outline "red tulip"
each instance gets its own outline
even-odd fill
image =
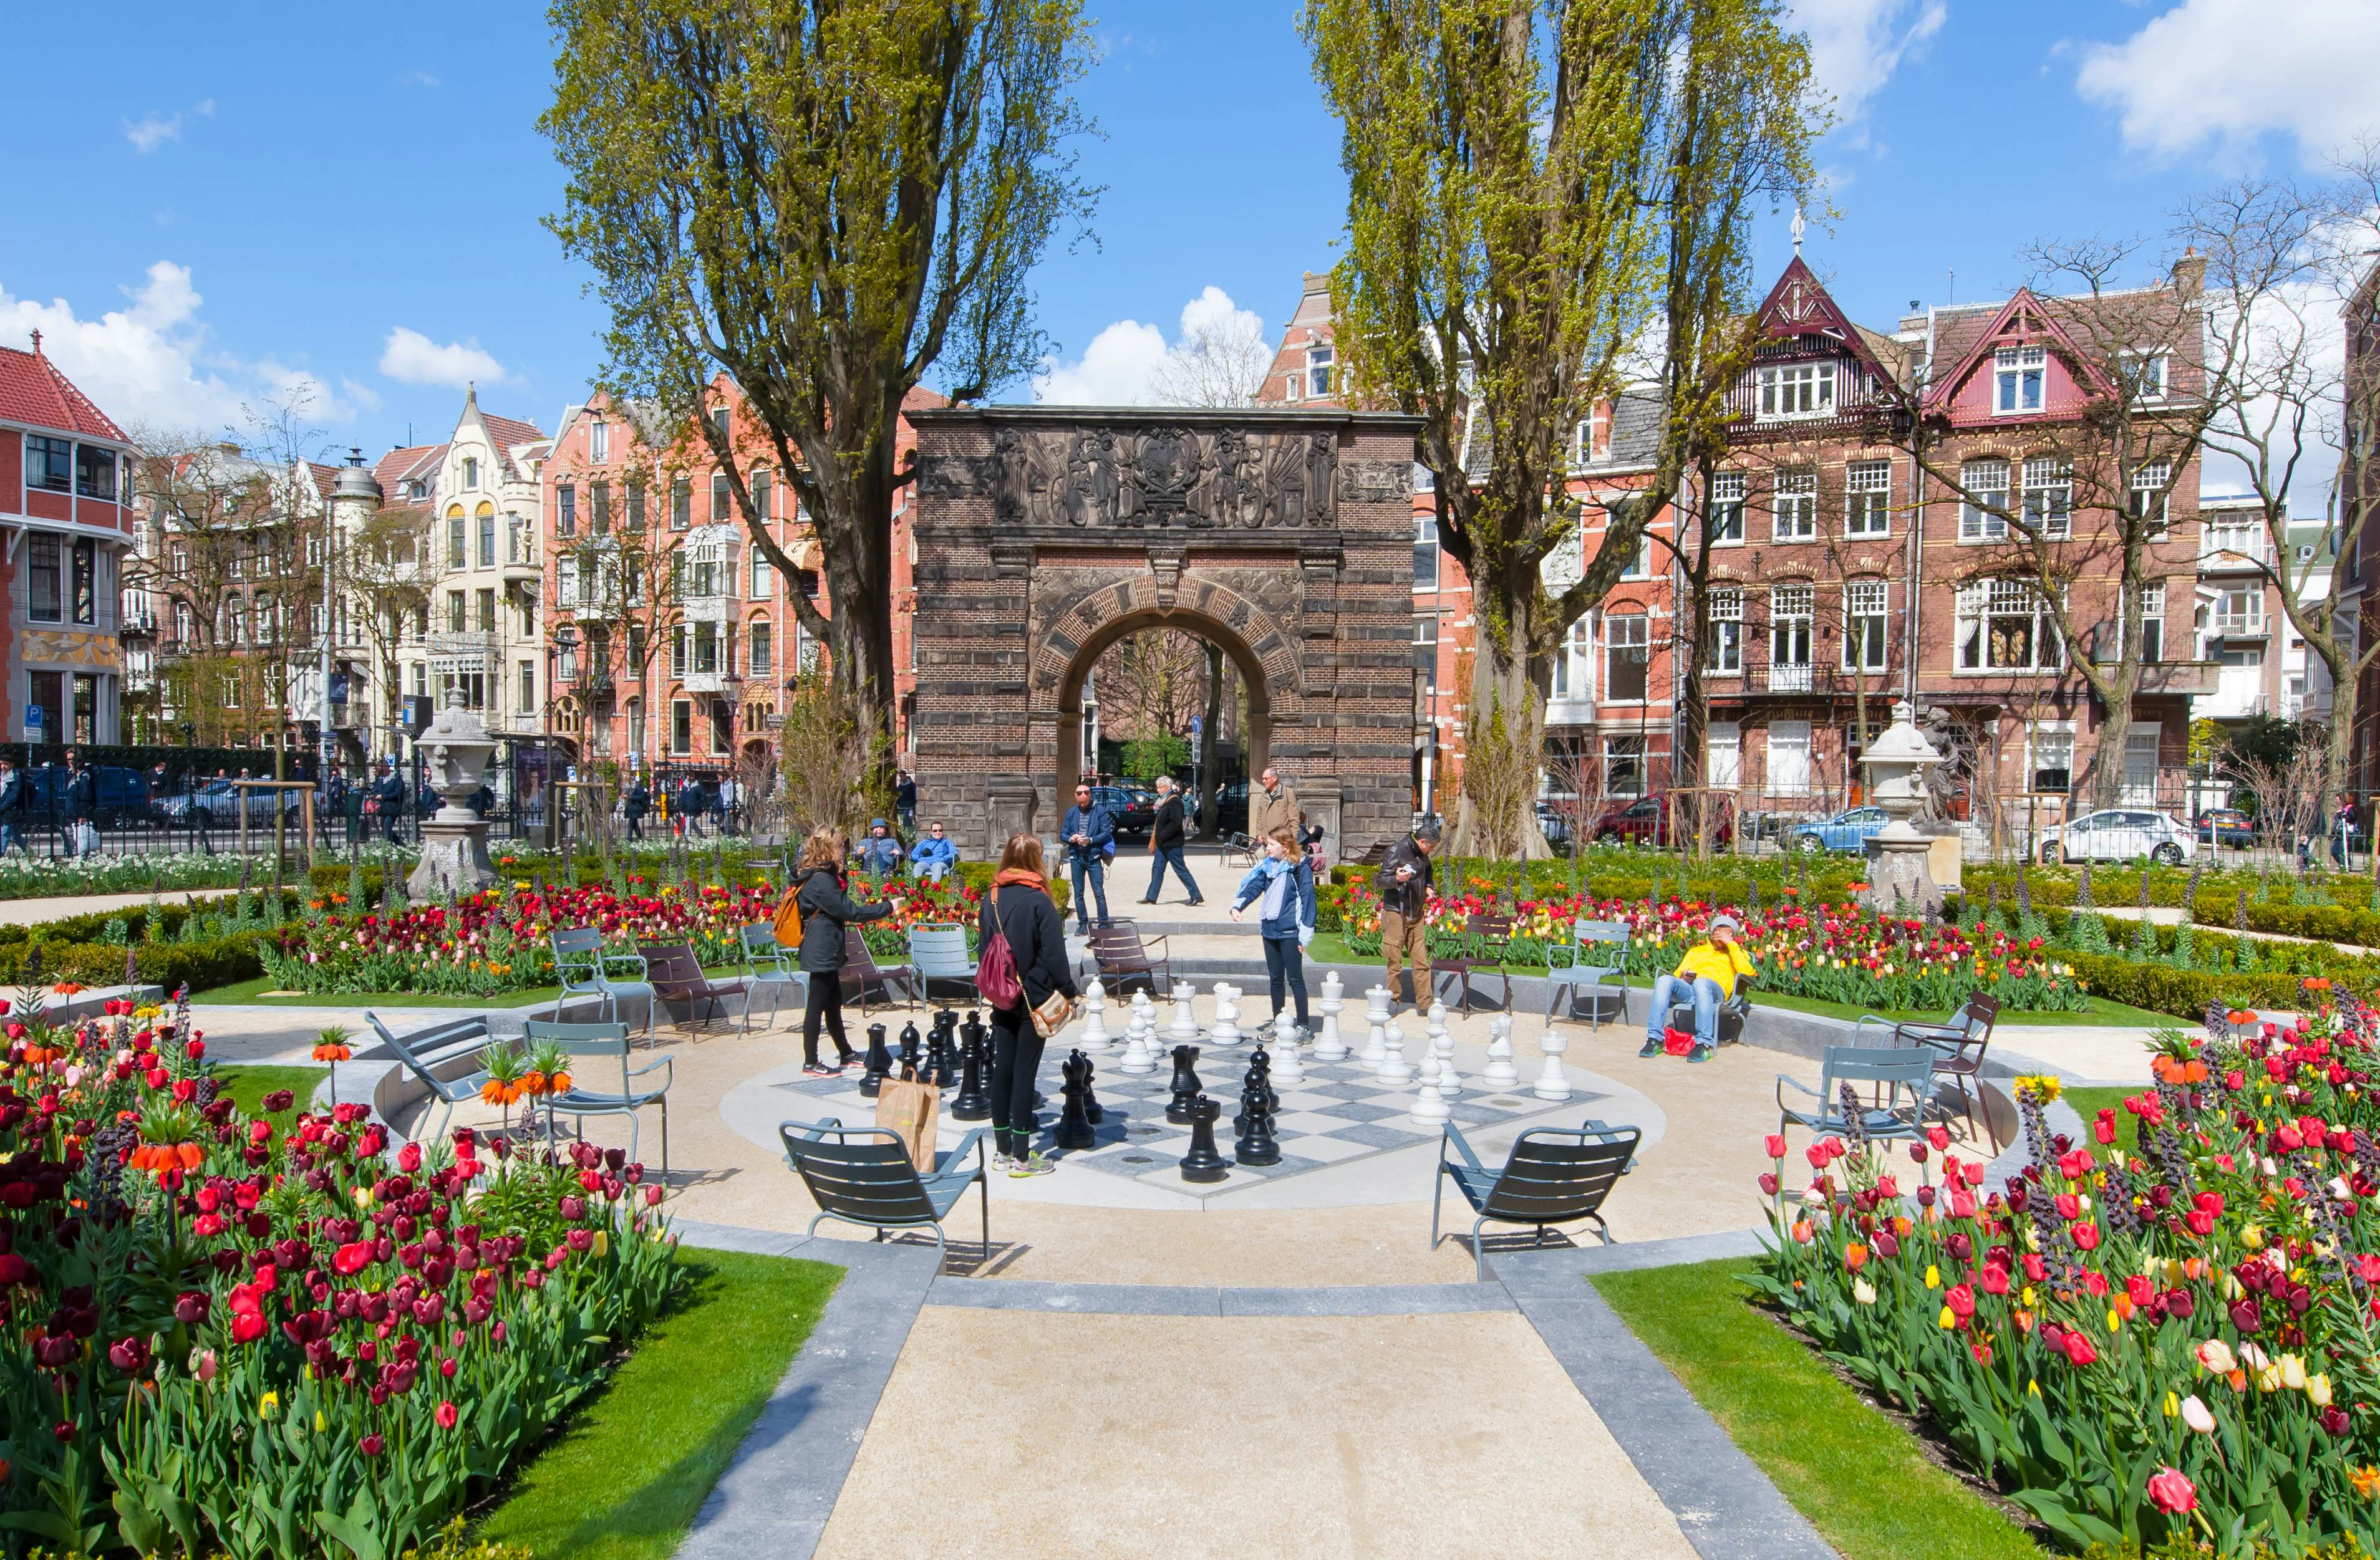
[[[2078,1367],[2090,1365],[2097,1360],[2095,1348],[2089,1338],[2080,1331],[2070,1331],[2063,1334],[2058,1341],[2071,1362]]]
[[[435,1410],[434,1417],[439,1426],[447,1429],[453,1429],[458,1421],[459,1412],[455,1405],[450,1400],[442,1400]]]
[[[2166,1465],[2147,1481],[2146,1492],[2152,1501],[2160,1510],[2175,1515],[2190,1512],[2197,1506],[2194,1484],[2177,1469]]]
[[[1768,1156],[1774,1159],[1780,1159],[1785,1156],[1787,1149],[1786,1137],[1781,1133],[1771,1133],[1767,1136],[1765,1144]]]
[[[264,1335],[268,1325],[262,1315],[256,1312],[242,1312],[235,1313],[232,1324],[233,1342],[243,1344],[251,1343]]]
[[[341,1245],[334,1253],[333,1261],[334,1270],[343,1276],[353,1276],[371,1263],[374,1253],[374,1245],[367,1240]]]
[[[367,1457],[377,1457],[385,1450],[385,1441],[379,1433],[370,1433],[364,1436],[358,1444],[358,1448]]]
[[[2086,1223],[2074,1226],[2071,1232],[2078,1247],[2086,1252],[2097,1249],[2101,1240],[2100,1231],[2095,1224]]]
[[[29,1283],[31,1270],[24,1258],[13,1252],[0,1253],[0,1288],[8,1288]]]

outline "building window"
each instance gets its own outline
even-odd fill
[[[2147,518],[2153,528],[2163,529],[2168,524],[2168,490],[2172,478],[2171,462],[2156,461],[2143,464],[2135,468],[2130,485],[2130,513],[2135,519]]]
[[[71,490],[73,464],[72,445],[68,440],[30,434],[25,437],[25,483],[30,488],[64,492]]]
[[[2028,459],[2023,466],[2022,515],[2025,526],[2033,535],[2052,539],[2064,539],[2070,536],[2072,485],[2070,466],[2053,458]]]
[[[1711,721],[1706,728],[1705,784],[1713,787],[1735,787],[1741,783],[1741,727],[1737,721]]]
[[[1306,356],[1308,393],[1314,397],[1326,397],[1331,393],[1335,354],[1333,347],[1326,344],[1308,347]]]
[[[1846,469],[1846,535],[1854,538],[1882,538],[1889,535],[1890,462],[1887,461],[1863,461],[1850,463]]]
[[[1802,364],[1760,369],[1757,376],[1759,419],[1769,420],[1831,416],[1835,408],[1836,369],[1833,364]]]
[[[2162,662],[2164,620],[2167,593],[2166,585],[2162,581],[2143,585],[2140,589],[2142,618],[2141,636],[2142,660],[2147,663]]]
[[[764,466],[753,468],[748,478],[752,506],[755,517],[764,524],[772,520],[773,482],[770,469]]]
[[[1780,542],[1807,540],[1815,538],[1817,479],[1815,470],[1787,470],[1777,474],[1774,499],[1774,540]]]
[[[597,417],[591,423],[589,429],[589,454],[592,461],[598,463],[607,462],[609,458],[609,426],[601,417]]]
[[[753,622],[748,628],[747,638],[749,675],[755,678],[771,676],[773,671],[773,643],[772,627],[769,621],[763,619]]]
[[[1437,652],[1439,641],[1439,623],[1435,614],[1416,614],[1414,620],[1413,645],[1413,662],[1423,692],[1432,694],[1436,692]],[[1558,656],[1554,675],[1558,686],[1564,681],[1565,673],[1562,659]],[[1575,635],[1577,625],[1573,624],[1572,633]],[[1558,691],[1554,696],[1566,696]]]
[[[63,616],[61,543],[56,536],[35,534],[25,540],[28,561],[28,615],[31,621],[41,623],[61,623]]]
[[[730,413],[728,407],[721,406],[712,409],[709,415],[712,428],[719,439],[723,442],[728,439],[730,431]]]
[[[466,595],[461,590],[450,590],[447,595],[449,632],[461,633],[468,629]]]
[[[477,591],[477,620],[480,632],[493,633],[496,627],[495,593],[492,588],[483,588]]]
[[[724,524],[732,518],[733,511],[730,479],[723,471],[713,475],[710,485],[710,520],[713,524]]]
[[[1767,767],[1768,791],[1773,794],[1791,796],[1805,795],[1811,791],[1812,768],[1812,725],[1808,720],[1780,720],[1770,723],[1767,743]]]
[[[478,516],[478,552],[479,567],[492,568],[496,562],[496,528],[494,514],[492,507],[482,505]]]
[[[1743,599],[1741,587],[1713,587],[1707,597],[1706,669],[1716,675],[1740,675],[1742,669]]]
[[[625,497],[625,526],[633,535],[641,533],[646,519],[645,489],[641,480],[632,478],[626,483]]]
[[[462,570],[468,565],[467,526],[465,519],[458,514],[450,517],[448,525],[448,570]]]
[[[1439,538],[1438,522],[1434,514],[1416,515],[1413,556],[1413,577],[1415,589],[1431,590],[1439,587]]]
[[[224,620],[225,625],[224,641],[227,646],[237,647],[246,644],[248,637],[246,598],[235,594],[226,601]]]
[[[679,478],[673,483],[671,494],[671,525],[674,530],[686,530],[691,527],[691,486],[688,478]]]
[[[1809,585],[1778,586],[1771,590],[1771,645],[1770,659],[1772,669],[1806,668],[1811,664],[1815,587]]]
[[[479,486],[479,460],[475,457],[466,457],[463,462],[463,485],[466,490],[475,489]]]
[[[225,674],[221,677],[220,701],[224,708],[236,710],[241,707],[241,692],[240,680],[237,674]]]
[[[1592,619],[1583,616],[1567,629],[1562,646],[1554,658],[1551,694],[1552,698],[1585,700],[1592,697]],[[1416,619],[1417,644],[1421,631],[1427,626],[1432,655],[1431,667],[1435,669],[1436,619]]]
[[[750,561],[748,588],[748,599],[758,601],[772,600],[774,589],[774,569],[769,559],[756,548]]]
[[[1293,370],[1285,378],[1284,399],[1293,402],[1300,400],[1304,376],[1301,371]]]
[[[1642,612],[1614,614],[1605,619],[1606,669],[1605,686],[1607,698],[1614,703],[1644,703],[1647,695],[1649,656],[1649,619]]]
[[[686,625],[680,624],[673,628],[671,645],[671,675],[682,679],[687,674],[688,663],[687,649],[688,631]]]
[[[1639,534],[1636,546],[1623,564],[1619,577],[1622,579],[1642,579],[1649,574],[1652,540],[1649,530]],[[1583,541],[1582,538],[1582,562],[1583,565]]]
[[[1961,509],[1960,538],[1962,542],[2004,540],[2007,535],[2010,470],[2006,460],[1970,461],[1961,466],[1961,482],[1965,491]]]
[[[2062,649],[2045,597],[2032,582],[2020,579],[1993,579],[1972,582],[1960,587],[1956,599],[1956,631],[1960,671],[2053,671],[2063,663]]]
[[[79,496],[112,502],[117,497],[117,457],[115,452],[102,446],[83,444],[76,447],[75,465],[76,491]]]
[[[1632,734],[1606,736],[1603,744],[1603,792],[1608,797],[1639,797],[1645,793],[1645,737]]]
[[[77,538],[72,549],[69,600],[72,611],[72,623],[91,626],[96,623],[97,546],[94,538]]]
[[[557,490],[556,534],[565,537],[575,536],[577,528],[577,495],[575,487],[569,484],[563,484]]]
[[[1744,538],[1744,513],[1746,498],[1746,475],[1741,471],[1721,471],[1714,474],[1711,480],[1709,541],[1714,545],[1741,544]]]
[[[2034,727],[2030,735],[2030,784],[2033,792],[2064,794],[2070,789],[2074,746],[2074,732],[2070,729]]]
[[[2044,407],[2046,369],[2045,347],[2035,346],[2006,346],[1998,349],[1995,356],[1995,412],[2001,414],[2021,414],[2040,412]]]
[[[681,755],[690,754],[692,748],[691,738],[692,706],[689,700],[678,699],[672,702],[671,748],[674,753]]]
[[[516,712],[523,716],[534,714],[537,708],[534,662],[530,659],[522,659],[516,662]]]
[[[565,553],[557,562],[557,600],[564,607],[569,607],[580,594],[581,588],[577,557],[574,554]]]
[[[2121,370],[2126,376],[2135,400],[2139,402],[2161,402],[2168,394],[2169,356],[2164,350],[2145,349],[2122,353]]]
[[[1888,665],[1888,585],[1881,579],[1860,579],[1849,581],[1846,587],[1846,624],[1845,666],[1855,671],[1884,671]]]
[[[692,649],[692,670],[698,675],[715,675],[720,670],[718,625],[705,622],[693,624]]]

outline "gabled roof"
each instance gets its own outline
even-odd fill
[[[482,420],[494,441],[508,451],[542,441],[546,436],[536,425],[523,420],[482,412]]]
[[[310,461],[305,464],[315,486],[322,496],[327,499],[331,495],[340,466]]]
[[[1798,253],[1789,263],[1755,313],[1764,333],[1775,341],[1816,334],[1840,343],[1844,350],[1887,384],[1899,380],[1880,357],[1876,343],[1884,339],[1851,321]]]
[[[1974,309],[1959,321],[1959,329],[1937,337],[1937,358],[1957,352],[1949,372],[1935,374],[1925,395],[1929,409],[1946,405],[1976,368],[1985,354],[2011,340],[2050,345],[2094,392],[2103,394],[2114,393],[2100,367],[2078,345],[2058,319],[2050,302],[2022,286],[1970,336],[1971,320],[1982,312]]]
[[[30,426],[129,444],[128,437],[63,374],[38,347],[32,351],[0,347],[0,418]]]
[[[393,449],[374,463],[373,474],[386,502],[402,502],[401,487],[405,482],[434,472],[442,462],[448,446],[444,443]]]

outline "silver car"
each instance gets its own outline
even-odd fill
[[[2165,865],[2180,865],[2193,857],[2197,846],[2191,830],[2180,820],[2162,813],[2136,808],[2112,808],[2090,812],[2044,832],[2040,854],[2045,863],[2092,861],[2131,861],[2144,857]]]

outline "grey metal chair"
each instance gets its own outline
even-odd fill
[[[982,1251],[989,1256],[988,1179],[983,1150],[984,1128],[970,1129],[954,1148],[936,1151],[934,1171],[920,1174],[897,1134],[881,1128],[844,1128],[836,1117],[811,1123],[787,1120],[779,1127],[789,1163],[803,1181],[820,1210],[808,1226],[810,1233],[830,1217],[873,1228],[880,1241],[888,1229],[931,1228],[937,1243],[938,1265],[948,1257],[943,1224],[970,1185],[982,1190]],[[978,1163],[970,1170],[962,1162],[972,1149]]]
[[[1490,1222],[1536,1226],[1540,1245],[1549,1226],[1583,1219],[1592,1220],[1604,1244],[1613,1242],[1599,1211],[1619,1179],[1632,1168],[1642,1131],[1634,1127],[1612,1129],[1600,1119],[1589,1119],[1579,1129],[1538,1128],[1522,1133],[1499,1171],[1485,1167],[1455,1122],[1444,1125],[1433,1206],[1431,1251],[1439,1246],[1443,1188],[1450,1178],[1475,1214],[1472,1236],[1477,1282],[1487,1282],[1482,1230]],[[1450,1146],[1460,1157],[1460,1164],[1448,1159]]]
[[[600,928],[555,928],[548,936],[561,993],[554,1007],[557,1018],[573,997],[594,997],[600,1000],[604,1022],[619,1021],[618,1002],[621,998],[640,998],[646,1003],[645,1034],[649,1044],[652,1041],[655,1005],[653,987],[644,978],[649,972],[642,955],[607,949]],[[637,980],[613,980],[609,970],[614,965],[635,964]]]
[[[525,1022],[525,1035],[531,1046],[551,1042],[570,1056],[618,1060],[621,1085],[616,1093],[585,1087],[579,1071],[574,1064],[571,1087],[565,1094],[545,1097],[549,1146],[554,1139],[554,1117],[564,1114],[572,1115],[581,1138],[585,1117],[625,1114],[631,1122],[630,1159],[637,1159],[639,1141],[638,1109],[649,1104],[660,1107],[662,1179],[667,1181],[668,1163],[666,1095],[674,1078],[674,1058],[663,1057],[634,1070],[629,1066],[630,1044],[627,1026],[622,1023],[570,1023],[531,1019]],[[658,1070],[662,1074],[658,1086],[640,1086],[636,1081]]]
[[[1621,1022],[1625,1024],[1628,984],[1625,960],[1632,931],[1626,922],[1575,921],[1570,943],[1548,946],[1546,982],[1546,1019],[1551,1022],[1559,992],[1568,992],[1562,999],[1565,1017],[1574,1018],[1576,1002],[1582,991],[1587,996],[1591,1022],[1598,1032],[1602,1022],[1602,998],[1616,988]]]
[[[931,1003],[931,986],[936,980],[963,983],[971,994],[976,992],[976,962],[968,953],[965,927],[956,923],[921,924],[910,929],[907,941],[909,966],[914,977],[912,984],[913,1005]]]
[[[1862,1017],[1855,1027],[1854,1041],[1864,1039],[1873,1030],[1882,1029],[1886,1046],[1914,1046],[1935,1053],[1932,1068],[1935,1076],[1955,1079],[1972,1139],[1979,1132],[1972,1082],[1978,1078],[1996,1022],[2000,1003],[1983,992],[1971,992],[1961,1006],[1941,1023],[1893,1021],[1872,1015]],[[1946,1120],[1949,1113],[1946,1106],[1941,1113]]]
[[[746,970],[742,977],[747,986],[747,998],[744,1004],[742,1034],[748,1034],[753,998],[765,992],[770,998],[770,1025],[775,1024],[781,998],[790,990],[797,1005],[806,1007],[808,977],[794,966],[787,949],[777,941],[772,922],[759,922],[744,926],[740,935],[746,957]]]
[[[1921,1135],[1936,1053],[1924,1048],[1828,1046],[1823,1052],[1821,1083],[1815,1091],[1785,1074],[1778,1074],[1776,1094],[1780,1112],[1779,1130],[1797,1125],[1817,1135],[1850,1134],[1854,1120],[1840,1097],[1844,1084],[1873,1089],[1876,1105],[1856,1107],[1858,1129],[1872,1140],[1910,1140]],[[1789,1102],[1785,1091],[1789,1086],[1812,1103],[1799,1107]]]
[[[367,1010],[364,1016],[385,1046],[444,1107],[439,1129],[429,1136],[429,1142],[443,1136],[455,1106],[477,1098],[489,1075],[484,1069],[456,1071],[450,1078],[440,1074],[481,1053],[492,1039],[484,1016],[457,1020],[416,1032],[400,1041],[376,1014]]]

